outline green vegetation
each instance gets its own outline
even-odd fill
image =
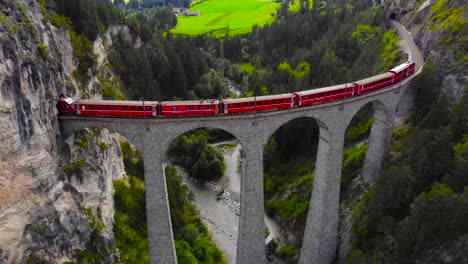
[[[368,137],[371,128],[373,123],[373,119],[369,118],[368,119],[361,122],[356,126],[351,126],[347,129],[345,137],[346,144],[350,144],[351,142],[355,142],[361,140]]]
[[[171,217],[178,263],[185,264],[210,263],[226,263],[221,250],[216,247],[200,217],[196,208],[191,201],[193,194],[189,191],[187,186],[182,184],[179,175],[174,167],[168,166],[165,169],[167,187],[169,199]]]
[[[10,27],[10,31],[11,33],[15,33],[17,30],[17,26],[15,25],[5,17],[1,15],[0,16],[0,23],[2,23],[6,24]]]
[[[76,144],[80,149],[84,149],[88,147],[89,145],[89,141],[87,136],[87,132],[82,132],[80,135],[79,140]]]
[[[310,68],[310,64],[307,62],[303,62],[298,65],[296,70],[292,70],[291,67],[291,65],[287,62],[283,62],[278,65],[278,70],[281,71],[289,73],[290,75],[291,76],[297,79],[300,79],[305,77],[308,76],[311,69]]]
[[[94,53],[94,49],[92,43],[87,36],[83,35],[78,35],[72,30],[68,30],[72,41],[73,47],[74,56],[78,59],[78,65],[77,69],[73,73],[74,77],[78,80],[84,83],[88,79],[87,75],[87,71],[91,68],[96,64],[97,56],[98,55]]]
[[[51,21],[53,25],[59,28],[66,27],[64,28],[70,29],[71,27],[72,22],[71,21],[69,18],[58,14],[54,14],[53,16],[47,18]]]
[[[353,146],[344,151],[343,156],[343,162],[341,182],[342,196],[345,196],[348,188],[350,187],[350,183],[357,177],[359,172],[362,167],[364,158],[367,150],[367,145],[360,145],[358,146]]]
[[[97,85],[97,88],[100,89],[100,92],[103,98],[106,99],[119,100],[123,100],[124,96],[122,95],[123,85],[119,77],[112,77],[111,79],[107,79],[103,77],[98,77],[98,80],[100,84]]]
[[[433,31],[437,30],[442,31],[442,35],[439,39],[439,43],[445,46],[450,46],[451,49],[456,55],[457,62],[448,66],[453,69],[464,64],[468,59],[466,55],[468,51],[468,7],[462,3],[458,3],[455,1],[439,0],[434,4],[432,6],[432,12],[426,24],[425,28],[428,30]]]
[[[173,142],[169,148],[168,153],[176,164],[180,164],[190,171],[191,176],[203,182],[217,179],[223,176],[225,168],[223,156],[217,149],[208,144],[208,134],[203,130],[198,130],[191,133],[182,135]]]
[[[236,147],[238,145],[236,144],[224,143],[226,144],[221,144],[216,146],[216,148],[225,148],[223,147],[229,148],[231,149]]]
[[[64,172],[69,176],[79,171],[84,166],[86,162],[86,158],[79,158],[71,165],[65,167]]]
[[[43,59],[48,59],[49,57],[49,55],[48,46],[44,44],[39,44],[38,46],[38,50]]]
[[[251,73],[255,72],[256,68],[253,64],[249,63],[242,63],[238,65],[240,66],[239,67],[241,71],[248,75],[253,74]]]
[[[392,30],[388,30],[383,34],[382,39],[383,44],[384,44],[382,53],[380,55],[381,57],[384,61],[384,67],[386,68],[390,68],[394,65],[396,65],[397,59],[401,56],[401,52],[397,45],[398,43],[398,35],[394,34]]]
[[[88,219],[88,224],[92,231],[90,237],[89,241],[86,245],[85,249],[79,250],[74,251],[74,257],[76,262],[67,262],[70,263],[102,263],[111,252],[114,251],[114,247],[112,246],[108,248],[103,246],[99,239],[103,230],[107,228],[103,223],[101,215],[93,213],[92,208],[86,208],[84,212]]]
[[[38,0],[39,5],[40,9],[43,14],[43,15],[47,16],[49,13],[48,9],[46,8],[44,4],[48,1],[46,0]]]
[[[144,164],[140,154],[138,150],[134,149],[130,143],[123,140],[119,142],[126,174],[134,176],[140,179],[140,180],[144,180]]]
[[[468,95],[468,89],[465,90],[464,97],[450,110],[446,95],[440,91],[440,85],[435,68],[428,61],[423,72],[413,85],[415,90],[414,109],[411,119],[414,127],[401,129],[395,132],[394,143],[391,162],[387,165],[375,184],[354,206],[353,223],[354,249],[347,259],[350,264],[354,258],[377,262],[384,260],[394,263],[413,263],[426,252],[446,246],[468,232],[465,224],[468,220],[466,210],[468,203],[468,178],[466,172],[468,168],[468,118],[468,105],[465,100]]]
[[[194,6],[188,10],[193,10],[200,11],[201,15],[199,16],[188,17],[180,16],[177,18],[178,22],[177,27],[169,31],[174,34],[194,35],[209,34],[217,37],[232,36],[251,32],[254,25],[261,26],[271,23],[275,19],[276,9],[281,5],[272,1],[240,0],[208,0]]]
[[[289,11],[293,12],[297,12],[296,13],[300,11],[301,7],[301,1],[299,0],[291,0],[290,2]]]
[[[378,27],[373,27],[369,25],[362,24],[357,26],[355,31],[352,33],[352,37],[359,43],[361,44],[365,44],[369,42],[371,40],[376,38],[379,33],[380,35],[381,29]]]
[[[297,249],[294,245],[288,244],[278,249],[278,254],[289,263],[297,263],[297,259],[296,252]]]
[[[144,183],[139,179],[130,175],[128,179],[121,179],[114,184],[114,198],[115,202],[114,225],[114,234],[117,247],[120,253],[120,259],[122,263],[149,263],[148,247],[146,209],[145,190]]]

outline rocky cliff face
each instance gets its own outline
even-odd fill
[[[431,61],[439,71],[439,76],[442,82],[442,89],[453,98],[452,102],[456,104],[462,95],[468,81],[468,56],[466,55],[468,51],[467,39],[468,29],[468,9],[465,1],[449,0],[415,0],[407,1],[394,0],[385,2],[389,7],[390,12],[409,29],[422,52],[426,62]]]
[[[73,57],[73,50],[68,32],[63,29],[56,28],[45,19],[45,11],[38,2],[32,0],[0,1],[0,141],[2,146],[0,150],[0,263],[24,263],[28,261],[46,260],[59,263],[65,260],[75,259],[77,253],[86,254],[86,248],[112,248],[113,241],[112,228],[113,204],[112,183],[124,175],[124,171],[118,142],[114,136],[105,131],[86,131],[68,140],[66,145],[60,135],[55,104],[59,94],[68,94],[78,98],[81,94],[71,76],[76,67],[76,61]],[[113,262],[118,256],[117,251],[107,250],[101,262]],[[88,137],[88,145],[74,144],[75,139],[81,141],[83,137]]]

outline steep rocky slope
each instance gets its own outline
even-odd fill
[[[468,9],[466,1],[448,0],[414,0],[408,1],[393,0],[385,2],[391,12],[389,16],[394,16],[409,29],[422,52],[426,61],[430,61],[435,65],[438,70],[439,76],[442,82],[442,89],[446,91],[452,98],[452,102],[456,104],[462,95],[468,81]]]
[[[81,134],[69,139],[66,145],[60,136],[55,103],[60,94],[72,95],[76,98],[96,87],[96,77],[81,92],[71,76],[76,67],[77,62],[73,56],[73,50],[68,31],[54,26],[47,21],[45,7],[33,0],[22,0],[18,1],[0,1],[0,140],[1,144],[0,153],[0,263],[24,263],[28,261],[46,260],[59,262],[85,256],[89,250],[104,248],[112,248],[113,240],[112,228],[113,206],[112,184],[115,180],[125,176],[119,146],[115,136],[105,131],[85,131]],[[109,263],[118,259],[118,251],[109,251],[104,253],[100,262]],[[105,64],[105,58],[99,58],[100,65]],[[86,136],[88,144],[83,143]]]

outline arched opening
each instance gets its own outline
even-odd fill
[[[64,167],[63,180],[63,194],[60,199],[63,199],[65,204],[73,200],[74,211],[79,213],[67,214],[64,218],[71,217],[73,223],[81,222],[81,218],[87,219],[88,224],[78,226],[91,229],[91,238],[77,256],[76,262],[88,261],[87,257],[96,253],[102,256],[109,254],[111,260],[114,253],[105,245],[115,245],[119,252],[121,262],[136,263],[148,262],[149,257],[146,210],[144,171],[143,161],[139,150],[123,136],[105,129],[97,128],[86,128],[76,132],[66,139],[64,148],[67,166]],[[85,232],[81,229],[78,233]],[[74,203],[80,203],[79,207]]]
[[[319,125],[314,118],[302,117],[290,121],[280,127],[270,138],[264,149],[264,170],[265,216],[267,243],[267,258],[271,261],[281,260],[291,264],[297,262],[302,244],[312,190],[319,137]]]
[[[397,16],[395,12],[392,12],[389,17],[391,21],[392,20],[396,20],[397,18]]]
[[[362,167],[367,149],[368,139],[374,119],[374,107],[372,103],[369,103],[364,106],[356,113],[346,129],[345,136],[345,143],[343,151],[343,159],[342,170],[340,200],[342,202],[347,200],[353,197],[353,194],[358,195],[360,191],[354,189],[362,187],[362,181],[356,181],[356,179],[359,175]]]
[[[236,263],[238,231],[240,211],[241,175],[241,162],[242,148],[239,141],[231,134],[221,129],[207,128],[199,128],[190,131],[176,138],[170,145],[166,153],[165,174],[170,206],[172,226],[177,257],[179,262],[188,263],[200,262],[209,260],[208,263]]]
[[[378,159],[381,165],[381,156],[379,159],[377,148],[381,149],[385,144],[384,140],[381,136],[385,131],[385,124],[387,117],[387,113],[384,105],[380,102],[375,101],[365,105],[354,115],[347,128],[345,136],[345,143],[343,151],[343,157],[342,172],[340,190],[340,201],[339,242],[339,256],[342,261],[352,249],[351,241],[352,233],[352,214],[362,195],[368,190],[373,178],[368,175],[376,166],[366,166]],[[379,173],[379,169],[374,173]],[[382,149],[379,153],[383,153]]]

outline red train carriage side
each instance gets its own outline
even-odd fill
[[[409,61],[406,62],[388,71],[394,74],[394,82],[398,82],[406,78],[415,72],[415,62]]]
[[[158,101],[127,101],[105,100],[89,101],[91,100],[79,100],[76,102],[77,112],[78,115],[91,116],[118,116],[141,117],[157,117],[157,111]]]
[[[67,97],[65,98],[60,98],[57,103],[57,106],[56,104],[59,113],[62,114],[76,114],[76,106],[71,98]]]
[[[304,106],[316,103],[325,102],[327,101],[341,99],[345,97],[350,97],[354,95],[355,91],[355,84],[350,83],[347,83],[328,87],[309,90],[307,91],[295,92],[296,98],[296,105],[300,106]]]
[[[394,74],[389,72],[383,74],[381,74],[361,80],[354,82],[355,85],[357,85],[357,94],[362,94],[370,92],[386,86],[391,85],[394,83]]]
[[[222,99],[221,102],[224,114],[249,113],[247,112],[264,111],[282,109],[290,108],[294,107],[294,103],[295,95],[291,93],[289,94],[281,94],[277,95],[261,96],[245,98],[227,99]]]
[[[160,103],[160,114],[163,116],[198,116],[217,115],[219,110],[219,100],[210,100],[208,101],[168,101]]]
[[[231,114],[259,111],[286,109],[296,106],[300,106],[340,99],[370,92],[394,84],[403,80],[415,72],[416,64],[411,60],[396,67],[385,73],[351,83],[304,91],[294,93],[246,98],[228,99],[208,101],[184,101],[164,102],[160,103],[156,101],[121,101],[103,100],[99,101],[79,100],[74,103],[71,98],[60,98],[57,103],[57,108],[60,114],[73,114],[91,116],[107,116],[156,117],[157,115],[166,116],[199,116],[216,115],[220,113]]]

